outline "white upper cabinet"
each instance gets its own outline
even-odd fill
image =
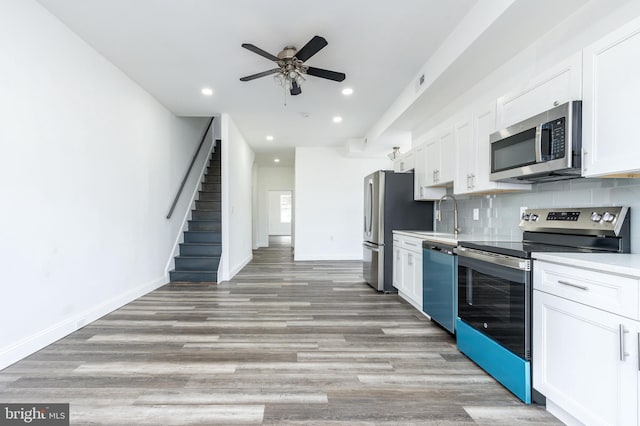
[[[525,184],[494,182],[490,181],[490,148],[489,137],[496,129],[496,104],[492,102],[473,109],[471,113],[464,114],[454,127],[454,134],[458,163],[457,173],[454,182],[454,194],[486,193],[508,191],[531,190],[531,184]]]
[[[449,125],[444,125],[436,135],[425,143],[426,169],[426,176],[427,186],[446,186],[452,183],[455,175],[456,169],[455,147],[454,143],[453,126]]]
[[[393,162],[394,167],[394,171],[401,173],[408,172],[414,169],[415,159],[415,153],[413,149],[406,153],[402,154],[397,158]]]
[[[524,88],[512,92],[499,98],[497,102],[497,129],[502,129],[537,114],[569,101],[582,99],[582,55],[577,53],[561,63],[529,81]]]
[[[617,177],[640,177],[640,155],[638,131],[636,125],[640,117],[640,19],[636,19],[583,50],[584,68],[583,129],[583,176],[590,177],[604,176]]]
[[[432,187],[429,186],[430,184],[427,178],[427,167],[426,144],[422,144],[413,149],[414,153],[415,166],[414,175],[414,198],[416,201],[421,200],[436,200],[446,194],[446,188]]]

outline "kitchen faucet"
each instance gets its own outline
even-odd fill
[[[437,220],[441,222],[441,202],[448,198],[454,201],[454,234],[456,237],[461,230],[458,223],[458,214],[457,201],[454,196],[449,194],[444,194],[438,201]]]

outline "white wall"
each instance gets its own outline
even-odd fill
[[[164,219],[203,130],[207,119],[185,119],[176,117],[35,2],[30,0],[5,0],[0,3],[0,150],[0,191],[3,205],[0,222],[2,273],[2,296],[0,300],[0,369],[43,347],[112,310],[167,282],[165,268],[188,205],[189,187],[171,220]]]
[[[292,192],[290,191],[269,191],[268,226],[268,234],[273,235],[286,236],[291,235],[291,221],[285,222],[282,221],[281,208],[281,196],[286,195],[291,196]]]
[[[247,264],[252,258],[252,192],[254,153],[249,146],[229,115],[223,114],[221,118],[222,166],[222,259],[219,271],[219,280],[228,281]]]
[[[294,168],[281,166],[275,167],[260,166],[257,170],[257,205],[254,214],[256,218],[257,227],[256,232],[256,247],[267,247],[269,231],[268,227],[269,191],[293,191],[295,186],[294,173]]]
[[[295,260],[331,260],[362,259],[363,187],[364,177],[377,170],[393,168],[391,161],[385,157],[381,159],[368,159],[345,157],[340,148],[297,148],[295,160],[295,185],[296,191],[294,199],[295,209]]]

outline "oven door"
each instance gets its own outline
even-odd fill
[[[484,252],[477,250],[460,247],[455,251],[458,255],[458,317],[475,329],[496,341],[517,355],[526,360],[530,359],[531,328],[530,330],[531,290],[530,260]]]

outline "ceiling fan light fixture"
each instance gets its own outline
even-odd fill
[[[301,82],[306,80],[304,75],[309,75],[334,81],[341,82],[346,78],[344,73],[313,67],[305,64],[306,61],[317,53],[328,44],[324,38],[316,35],[299,50],[292,46],[287,46],[276,56],[269,53],[250,43],[242,43],[242,47],[265,58],[274,62],[277,67],[272,69],[240,78],[240,80],[245,82],[269,75],[273,75],[277,84],[288,90],[292,96],[298,95],[302,93],[301,86]],[[286,90],[285,92],[285,107],[286,105]]]

